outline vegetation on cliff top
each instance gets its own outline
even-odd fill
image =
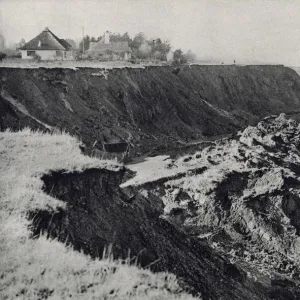
[[[40,177],[51,170],[63,169],[67,172],[83,170],[89,168],[104,168],[115,171],[121,170],[122,166],[112,161],[103,161],[82,155],[79,148],[81,142],[65,134],[44,134],[26,129],[15,133],[8,131],[0,132],[0,193],[0,299],[70,299],[133,299],[194,299],[182,292],[174,275],[163,273],[154,274],[147,270],[143,270],[133,265],[119,261],[114,261],[109,257],[105,256],[103,260],[93,260],[82,253],[78,253],[55,240],[49,240],[43,235],[35,239],[30,239],[30,223],[26,217],[28,212],[37,209],[46,209],[54,212],[60,207],[64,208],[64,203],[44,194]]]

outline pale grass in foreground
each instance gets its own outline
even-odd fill
[[[194,299],[189,295],[183,293],[179,287],[175,276],[171,274],[161,273],[154,274],[147,270],[143,270],[135,266],[109,259],[93,260],[82,253],[77,252],[55,240],[49,240],[42,236],[34,240],[30,239],[29,222],[26,218],[27,211],[37,209],[50,209],[54,210],[60,207],[64,207],[64,203],[43,193],[41,175],[53,170],[79,171],[89,168],[104,168],[116,171],[123,167],[116,162],[100,160],[82,155],[79,149],[80,142],[66,134],[44,134],[26,129],[16,133],[7,131],[0,133],[0,274],[0,299],[100,299]]]

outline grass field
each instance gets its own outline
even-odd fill
[[[162,64],[148,63],[144,62],[137,64],[133,64],[129,62],[123,61],[99,61],[95,60],[91,61],[87,60],[77,61],[44,61],[38,62],[29,60],[15,59],[6,59],[0,62],[0,67],[13,68],[68,68],[72,69],[81,68],[96,68],[111,69],[128,67],[131,68],[143,68],[148,65],[160,65]]]
[[[82,155],[79,148],[80,142],[67,134],[44,134],[26,129],[19,132],[12,132],[8,131],[0,133],[0,265],[0,299],[82,299],[193,299],[193,297],[182,292],[174,275],[165,273],[152,273],[148,270],[143,270],[136,266],[123,261],[114,261],[108,253],[102,260],[93,260],[89,257],[72,249],[55,240],[50,240],[43,236],[34,239],[30,239],[30,223],[26,217],[28,212],[37,209],[46,209],[54,211],[59,207],[64,207],[64,203],[43,193],[41,175],[53,170],[79,171],[90,168],[105,168],[117,171],[123,166],[116,162],[100,160]]]

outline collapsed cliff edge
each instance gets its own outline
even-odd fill
[[[81,68],[76,70],[59,68],[50,69],[42,68],[34,69],[0,68],[1,87],[0,102],[1,117],[0,122],[0,129],[11,128],[17,130],[25,126],[50,130],[62,130],[77,136],[84,142],[87,153],[102,154],[103,150],[115,152],[127,150],[124,146],[105,149],[105,145],[121,142],[128,143],[131,157],[135,157],[147,153],[152,155],[188,145],[193,142],[211,139],[232,133],[240,128],[257,123],[261,118],[269,115],[295,111],[299,109],[300,78],[294,70],[283,66],[205,66],[193,65],[181,67],[180,72],[176,75],[172,73],[172,68],[168,66],[114,69],[110,70]]]
[[[198,152],[180,157],[164,155],[149,158],[123,168],[111,169],[92,167],[77,170],[66,163],[67,168],[33,172],[36,188],[42,187],[47,196],[64,204],[57,209],[34,208],[27,215],[33,240],[39,240],[46,235],[95,258],[101,257],[109,244],[114,258],[126,258],[154,272],[166,271],[175,274],[179,280],[181,288],[196,296],[200,295],[204,299],[258,299],[295,300],[300,298],[299,282],[300,266],[297,258],[299,245],[298,203],[299,175],[299,125],[284,116],[267,118],[258,124],[236,133],[237,129],[256,123],[264,116],[284,111],[297,117],[300,91],[300,77],[291,69],[280,66],[185,66],[176,76],[169,67],[151,67],[144,69],[126,69],[112,70],[106,73],[102,70],[31,69],[1,69],[1,130],[10,127],[16,130],[27,126],[53,132],[64,130],[79,137],[84,143],[87,151],[102,153],[106,146],[115,141],[128,141],[131,145],[131,156],[174,152],[173,147]],[[29,202],[36,201],[45,194],[23,192],[13,196],[28,196]],[[31,144],[37,142],[33,137],[30,144],[26,138],[23,150],[29,157]],[[204,140],[212,140],[208,147],[197,143]],[[46,141],[40,143],[42,151],[48,151]],[[216,137],[233,134],[230,138],[216,140]],[[39,169],[43,159],[32,166]],[[6,151],[11,152],[12,142],[9,142]],[[63,135],[59,140],[59,147],[63,147]],[[7,163],[14,160],[11,153]],[[16,164],[16,175],[20,167]],[[17,154],[22,156],[22,148]],[[49,151],[48,156],[56,156]],[[34,186],[31,182],[26,188]]]
[[[176,275],[181,282],[181,287],[196,295],[201,295],[203,299],[299,299],[300,293],[299,235],[299,222],[297,218],[299,191],[299,147],[300,125],[282,115],[278,118],[272,117],[260,122],[257,127],[249,127],[232,139],[226,139],[197,153],[176,160],[164,157],[165,165],[160,164],[161,170],[147,169],[145,161],[128,167],[136,173],[124,169],[117,171],[90,169],[83,172],[52,172],[42,177],[45,192],[66,203],[66,208],[54,212],[43,210],[33,211],[28,215],[32,222],[32,236],[38,237],[43,233],[62,242],[72,245],[75,250],[83,251],[95,258],[101,257],[106,246],[111,245],[114,258],[128,259],[155,272],[167,271]],[[157,172],[148,178],[144,175],[152,172]],[[287,161],[286,152],[294,159]]]

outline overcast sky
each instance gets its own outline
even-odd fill
[[[78,39],[82,33],[82,25],[85,29],[85,33],[91,36],[99,36],[106,30],[123,33],[127,31],[131,36],[142,31],[149,37],[161,37],[169,40],[174,47],[180,47],[184,50],[192,49],[201,58],[210,58],[220,60],[236,60],[242,62],[261,61],[300,65],[300,0],[184,0],[178,1],[172,0],[63,0],[0,0],[0,7],[2,18],[2,26],[6,39],[9,43],[19,41],[23,36],[27,41],[39,34],[47,25],[58,37]]]

